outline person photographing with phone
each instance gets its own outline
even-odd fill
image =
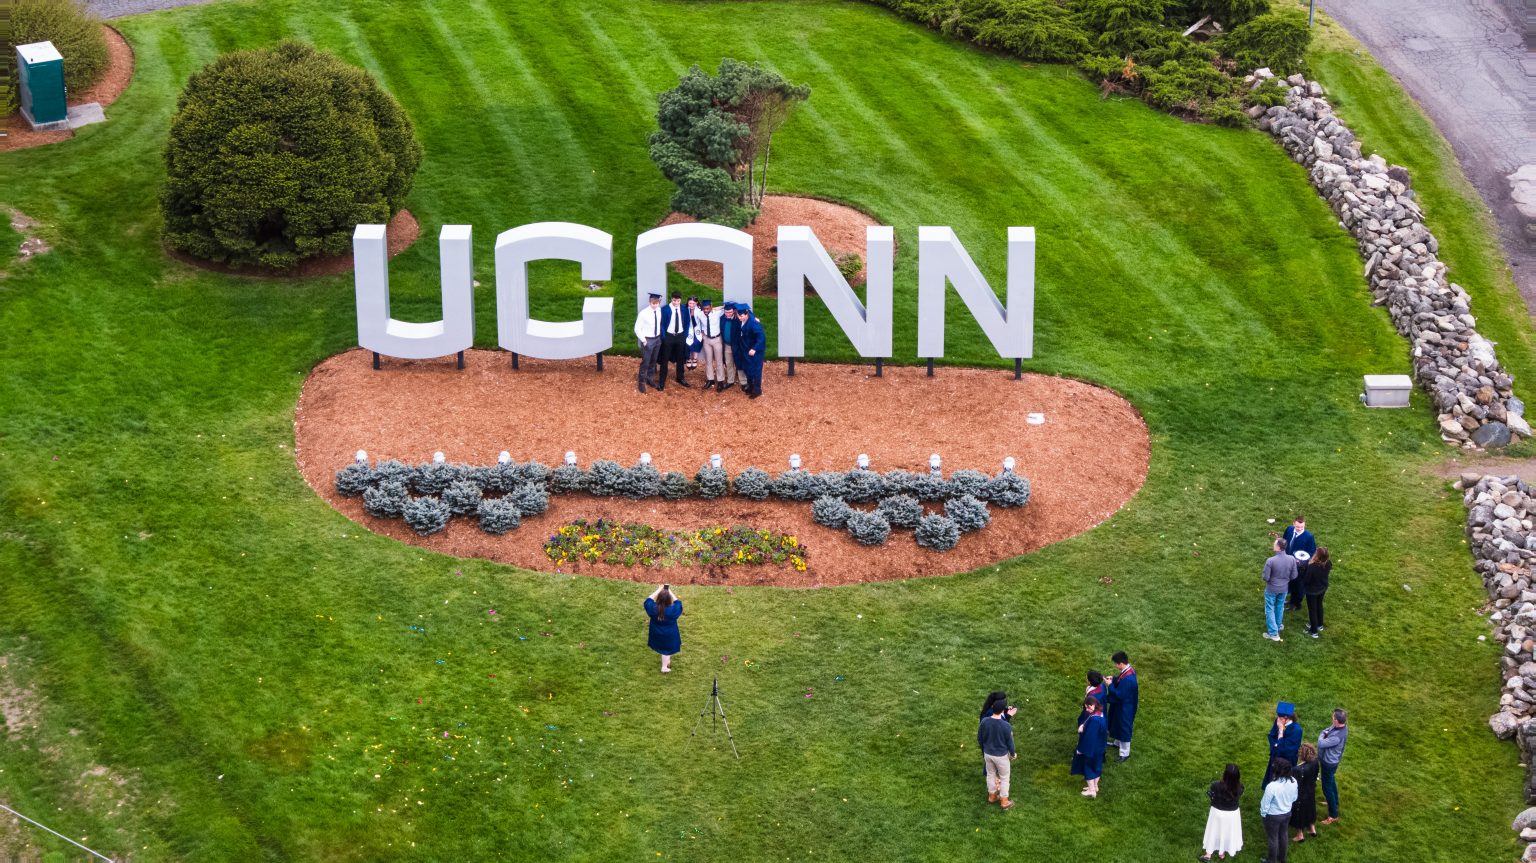
[[[644,608],[649,618],[648,646],[661,656],[661,673],[669,673],[671,657],[680,651],[680,633],[677,620],[683,612],[682,603],[671,590],[670,584],[664,584],[644,600]]]

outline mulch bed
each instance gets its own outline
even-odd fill
[[[342,254],[303,260],[294,268],[285,270],[256,265],[234,265],[203,260],[166,247],[166,254],[187,265],[214,272],[258,278],[286,279],[336,275],[353,272],[354,260],[351,250]],[[386,226],[387,252],[391,259],[407,249],[419,238],[420,225],[409,209],[402,209],[394,215]]]
[[[134,55],[131,47],[125,38],[114,28],[103,25],[109,52],[109,65],[101,80],[90,88],[78,94],[71,94],[67,104],[74,106],[96,102],[107,108],[127,89],[134,71]],[[5,119],[6,137],[0,139],[0,152],[23,149],[70,139],[75,135],[73,130],[34,132],[18,110]]]
[[[776,295],[777,285],[768,279],[769,268],[775,260],[778,228],[782,225],[811,227],[827,252],[835,258],[838,253],[854,253],[863,261],[866,251],[865,227],[881,224],[872,217],[847,205],[812,198],[782,195],[767,195],[764,199],[758,220],[743,230],[753,237],[753,270],[756,294],[771,296]],[[691,260],[674,262],[671,267],[686,278],[719,291],[723,283],[722,265],[713,262]],[[660,225],[697,222],[693,217],[680,213],[671,213]],[[849,282],[852,287],[863,284],[866,272],[862,269]]]
[[[763,398],[701,390],[702,374],[689,372],[692,390],[674,385],[642,396],[635,391],[636,358],[608,357],[602,374],[591,360],[555,362],[525,358],[514,372],[506,352],[467,351],[465,371],[455,370],[453,357],[426,361],[385,360],[381,371],[371,370],[371,354],[356,348],[320,363],[304,385],[295,414],[296,460],[305,480],[336,509],[373,531],[447,554],[488,559],[536,570],[569,572],[646,582],[813,587],[964,572],[1025,553],[1083,532],[1109,517],[1135,494],[1145,480],[1150,450],[1148,432],[1137,410],[1112,391],[1070,379],[1031,374],[1016,382],[1009,371],[943,368],[931,379],[919,367],[887,367],[882,379],[868,366],[798,363],[796,377],[787,377],[782,362],[767,365]],[[658,468],[692,474],[716,452],[732,475],[752,465],[778,474],[796,452],[809,470],[847,470],[859,453],[869,453],[874,469],[926,470],[929,453],[941,453],[946,473],[966,467],[996,473],[1004,456],[1013,455],[1033,487],[1031,503],[1021,509],[993,508],[992,526],[963,536],[958,547],[941,555],[916,546],[911,531],[895,531],[884,547],[862,547],[845,533],[814,524],[808,503],[754,502],[732,497],[711,501],[619,500],[579,494],[551,496],[550,510],[500,538],[482,532],[471,518],[456,518],[443,533],[420,538],[401,520],[377,520],[334,490],[334,472],[350,462],[358,448],[373,457],[423,463],[438,449],[454,462],[493,464],[500,450],[555,466],[572,449],[584,467],[601,458],[631,466],[647,450]],[[664,569],[582,564],[557,568],[543,555],[542,544],[560,525],[582,518],[636,521],[663,528],[688,529],[739,523],[799,536],[808,551],[808,571],[762,566]],[[1026,413],[1045,413],[1044,425],[1026,425]]]

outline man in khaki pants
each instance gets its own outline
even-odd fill
[[[696,337],[702,339],[702,348],[706,379],[705,391],[718,386],[723,388],[726,384],[726,368],[724,364],[724,353],[722,337],[722,312],[712,308],[712,301],[706,298],[701,301],[696,318],[695,331]]]
[[[978,743],[983,752],[989,803],[1000,801],[1001,808],[1006,810],[1014,805],[1009,798],[1009,786],[1011,761],[1016,755],[1011,724],[1003,717],[1008,708],[1005,700],[1000,699],[994,706],[991,716],[982,719],[978,731]]]

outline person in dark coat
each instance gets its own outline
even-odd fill
[[[1323,608],[1323,599],[1328,589],[1332,563],[1328,547],[1320,547],[1316,554],[1308,564],[1304,577],[1304,592],[1308,609],[1309,621],[1308,635],[1317,639],[1324,627]]]
[[[742,369],[746,376],[746,394],[753,399],[761,396],[761,382],[764,362],[766,358],[766,334],[759,320],[746,304],[737,304],[737,315],[741,321],[738,334],[737,355],[738,367]]]
[[[1292,581],[1289,589],[1288,606],[1292,611],[1300,609],[1304,601],[1302,581],[1305,569],[1309,566],[1311,558],[1316,554],[1317,548],[1314,536],[1307,530],[1304,516],[1298,514],[1294,518],[1293,523],[1285,528],[1282,537],[1286,544],[1286,552],[1296,560],[1298,565],[1298,578]]]
[[[1136,670],[1129,664],[1127,654],[1120,650],[1111,657],[1117,670],[1107,685],[1107,723],[1109,739],[1108,744],[1118,746],[1118,761],[1123,762],[1129,758],[1134,722],[1138,706],[1139,688]]]
[[[1002,718],[1010,723],[1017,711],[1017,707],[1009,705],[1006,693],[1002,691],[994,691],[989,694],[979,715],[979,719],[984,719],[992,715],[994,706],[999,703],[1005,706]]]
[[[1269,748],[1269,763],[1261,787],[1267,786],[1274,775],[1274,764],[1277,759],[1283,759],[1290,764],[1294,764],[1297,758],[1303,735],[1300,723],[1296,721],[1293,703],[1281,702],[1276,707],[1276,720],[1268,732]]]
[[[680,633],[677,620],[683,612],[682,603],[670,590],[670,585],[663,585],[645,599],[644,608],[649,618],[648,646],[654,651],[661,655],[661,673],[670,673],[670,658],[680,651]]]
[[[1081,795],[1092,798],[1097,796],[1099,783],[1103,768],[1108,731],[1100,702],[1096,699],[1089,697],[1084,700],[1083,711],[1087,718],[1078,726],[1078,740],[1071,764],[1071,775],[1082,775],[1087,782]]]
[[[1296,831],[1292,841],[1298,843],[1304,842],[1307,834],[1316,836],[1316,793],[1320,767],[1316,748],[1311,742],[1304,742],[1299,746],[1298,755],[1299,759],[1292,774],[1298,785],[1298,797],[1292,808],[1289,823],[1290,828]]]
[[[675,291],[671,295],[671,302],[661,308],[661,319],[662,339],[659,354],[659,368],[656,389],[663,390],[667,382],[669,363],[675,366],[676,383],[683,387],[692,387],[683,377],[688,348],[693,340],[693,316],[689,309],[683,306],[681,294]]]

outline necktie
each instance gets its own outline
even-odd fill
[[[659,337],[660,333],[660,315],[659,309],[653,312],[653,327],[654,337]]]
[[[672,334],[676,334],[680,332],[680,324],[679,326],[680,316],[677,307],[673,306],[672,309],[672,314],[670,318],[669,333]]]
[[[712,338],[715,337],[714,328],[714,319],[713,314],[706,316],[706,332],[707,336]]]

